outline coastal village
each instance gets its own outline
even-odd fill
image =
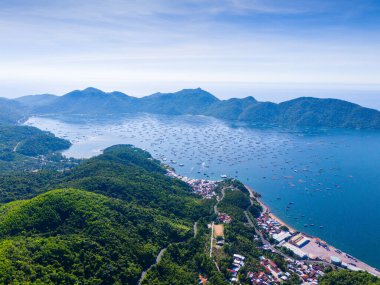
[[[165,164],[167,171],[167,175],[181,180],[186,183],[192,188],[193,192],[203,197],[203,198],[210,199],[216,195],[214,191],[217,186],[218,182],[219,181],[215,181],[203,179],[197,179],[189,178],[185,176],[178,175],[174,170],[166,165]]]
[[[265,270],[257,272],[248,272],[246,277],[250,280],[251,284],[256,285],[282,284],[287,281],[291,274],[297,275],[301,281],[301,284],[310,285],[314,285],[318,284],[318,278],[324,275],[324,271],[327,266],[355,271],[366,271],[375,276],[379,276],[380,272],[376,269],[341,251],[332,247],[325,242],[318,238],[309,236],[293,229],[274,216],[266,206],[259,201],[264,209],[255,221],[259,235],[255,234],[252,238],[263,243],[260,249],[282,255],[287,265],[287,269],[284,273],[274,261],[263,256],[260,256],[260,264]],[[215,181],[203,179],[194,179],[179,175],[171,168],[167,167],[167,175],[181,180],[187,183],[194,190],[192,191],[206,199],[210,199],[216,196],[215,190],[220,181]],[[221,224],[211,224],[212,231],[211,240],[211,248],[213,245],[213,240],[215,240],[215,247],[219,248],[223,247],[225,243],[224,239],[223,224],[227,224],[232,222],[232,218],[226,213],[218,212],[217,222]],[[239,273],[245,264],[245,258],[244,253],[234,253],[228,270],[231,275],[229,280],[231,284],[239,284]],[[207,280],[203,277],[199,279],[199,284],[207,284]],[[250,198],[254,197],[253,190],[246,186],[250,193]]]

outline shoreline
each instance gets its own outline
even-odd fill
[[[253,198],[259,202],[263,209],[263,213],[268,213],[271,218],[275,220],[280,224],[287,227],[291,233],[300,233],[310,238],[311,242],[302,248],[308,256],[313,255],[318,258],[324,261],[331,263],[331,256],[338,257],[341,261],[350,265],[350,269],[349,267],[348,270],[356,271],[360,270],[365,271],[375,276],[380,277],[380,271],[376,270],[376,268],[344,252],[325,242],[326,247],[322,247],[320,244],[321,239],[319,238],[295,229],[295,228],[286,223],[277,216],[271,212],[270,208],[262,201],[262,199],[255,196],[255,193],[258,194],[253,188],[245,184],[244,185],[250,193],[250,197]]]
[[[276,215],[272,213],[271,209],[262,201],[262,199],[255,196],[254,193],[257,193],[253,188],[245,184],[243,185],[248,189],[250,193],[250,197],[251,197],[258,201],[261,206],[262,206],[264,214],[266,212],[267,212],[271,218],[272,218],[278,222],[282,225],[286,226],[289,230],[291,232],[298,232],[295,228],[286,223],[277,216]]]

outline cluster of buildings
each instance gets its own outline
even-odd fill
[[[191,186],[194,192],[195,193],[207,199],[210,199],[217,194],[214,191],[217,186],[218,181],[214,181],[202,179],[194,179],[179,175],[172,169],[168,167],[167,171],[167,175],[171,177],[174,177],[183,181]]]
[[[227,224],[231,222],[232,220],[231,216],[227,215],[229,214],[223,213],[219,213],[218,216],[218,220],[223,223]]]
[[[283,273],[275,262],[262,256],[260,258],[260,263],[265,270],[266,271],[256,272],[248,272],[247,277],[252,281],[250,282],[254,285],[259,285],[276,284],[280,284],[285,281],[290,277],[290,273],[287,272]]]
[[[281,228],[281,224],[279,223],[275,220],[271,218],[267,212],[263,213],[262,213],[258,219],[257,217],[257,222],[259,227],[265,232],[266,232],[272,235],[277,234],[278,234],[282,231]]]
[[[238,273],[241,268],[242,267],[244,266],[244,262],[245,258],[244,256],[238,254],[234,254],[233,257],[233,261],[231,266],[232,267],[227,270],[230,272],[231,272],[231,276],[230,280],[232,283],[237,282],[238,282]]]
[[[290,258],[286,260],[288,268],[288,270],[296,274],[302,279],[303,283],[303,284],[310,285],[314,285],[318,284],[318,278],[324,275],[324,268],[321,266],[317,264],[306,264],[305,262],[296,260]]]
[[[298,257],[301,259],[304,259],[308,257],[308,254],[301,248],[310,242],[310,238],[302,233],[298,233],[294,234],[286,230],[283,230],[280,223],[270,217],[268,213],[262,213],[257,220],[259,226],[262,231],[270,235],[278,244],[278,245],[286,248],[294,253]]]
[[[296,260],[289,258],[286,259],[287,267],[288,272],[282,272],[279,268],[276,263],[271,260],[261,256],[260,259],[260,263],[265,270],[260,272],[248,272],[247,277],[251,280],[251,284],[255,285],[281,284],[285,282],[290,278],[292,274],[298,275],[302,281],[302,284],[309,285],[318,285],[318,278],[324,275],[324,268],[317,264],[307,264],[303,261]]]

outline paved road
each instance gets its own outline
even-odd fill
[[[195,222],[193,226],[194,235],[194,239],[197,235],[197,228],[198,222]]]
[[[140,285],[144,279],[147,273],[152,267],[160,262],[163,256],[163,255],[167,249],[167,247],[162,249],[161,250],[157,256],[156,259],[155,263],[151,265],[148,269],[143,272],[142,273],[140,278],[137,284]]]
[[[21,142],[21,141],[17,143],[13,149],[13,152],[16,152]]]
[[[154,264],[152,264],[149,268],[142,272],[141,276],[137,284],[140,285],[144,279],[148,271],[154,266],[160,262],[164,254],[168,247],[162,249],[161,250],[157,256]],[[198,222],[195,222],[193,226],[194,233],[194,237],[196,237],[197,233],[197,230]],[[170,246],[169,244],[168,246]]]
[[[222,188],[221,193],[222,195],[220,199],[218,195],[217,198],[217,202],[214,206],[214,212],[215,214],[219,214],[219,212],[217,208],[217,207],[222,200],[224,199],[225,195],[225,188]]]

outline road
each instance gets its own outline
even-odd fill
[[[197,235],[197,228],[198,222],[195,222],[193,226],[194,235],[194,239]]]
[[[225,188],[222,188],[221,193],[222,195],[220,199],[218,195],[217,198],[217,202],[214,206],[214,212],[215,214],[219,214],[219,212],[217,208],[217,207],[222,200],[224,199],[225,195]]]
[[[220,199],[218,195],[217,198],[217,202],[214,206],[214,212],[217,216],[219,213],[218,208],[217,208],[220,202],[224,199],[225,195],[225,188],[222,188],[221,193],[221,197]],[[214,227],[214,222],[212,222],[211,226],[212,230],[210,240],[210,259],[212,256],[213,241]]]
[[[137,284],[140,285],[144,279],[148,271],[154,266],[160,262],[163,256],[163,255],[167,249],[167,247],[162,249],[161,250],[157,256],[156,259],[155,263],[151,265],[148,269],[143,272],[142,273],[140,278]]]
[[[21,142],[21,141],[17,143],[13,149],[13,152],[16,152],[18,147],[19,147],[19,146]]]
[[[170,245],[170,243],[168,246],[162,249],[161,250],[157,256],[155,262],[149,268],[142,272],[141,276],[137,284],[140,285],[144,279],[148,271],[154,266],[158,264],[161,260],[163,256],[163,255],[167,249]],[[198,222],[195,222],[193,226],[194,233],[194,237],[196,237],[197,233],[197,230]]]

